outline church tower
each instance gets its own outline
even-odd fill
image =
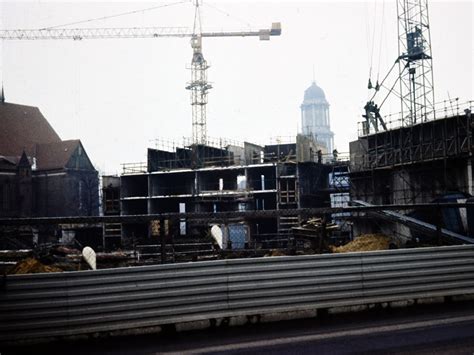
[[[327,148],[327,153],[332,153],[334,146],[333,140],[334,134],[330,128],[329,105],[325,97],[324,91],[313,81],[310,87],[307,88],[304,93],[304,100],[300,107],[301,107],[301,130],[303,135],[310,136],[318,142]]]

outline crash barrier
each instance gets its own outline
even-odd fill
[[[12,341],[129,330],[192,321],[218,319],[227,317],[330,308],[432,297],[448,296],[474,293],[474,246],[464,245],[426,248],[393,250],[370,252],[225,260],[60,273],[23,275],[12,275],[4,277],[0,297],[0,342]]]

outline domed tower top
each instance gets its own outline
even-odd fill
[[[327,103],[324,91],[318,86],[317,86],[315,81],[313,81],[311,85],[305,90],[304,95],[304,102],[313,101],[317,101]]]
[[[312,83],[304,92],[304,100],[300,107],[301,109],[301,131],[303,135],[310,136],[316,141],[323,144],[327,150],[325,152],[332,152],[334,145],[333,139],[334,135],[330,128],[329,105],[328,101],[326,99],[324,91],[317,85],[314,79]]]

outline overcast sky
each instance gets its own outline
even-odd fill
[[[300,106],[304,91],[313,80],[323,89],[330,104],[331,127],[335,134],[335,145],[340,152],[348,151],[348,142],[357,138],[357,125],[368,97],[367,83],[372,63],[372,80],[384,76],[397,57],[397,32],[396,1],[317,1],[295,2],[267,1],[204,1],[202,8],[203,29],[233,30],[270,27],[272,22],[281,21],[283,34],[268,41],[260,41],[256,38],[205,38],[203,44],[203,54],[211,66],[208,76],[214,87],[209,93],[208,116],[208,136],[268,144],[271,137],[296,135],[300,122]],[[103,173],[116,173],[120,171],[120,163],[146,161],[146,147],[154,145],[153,140],[160,137],[178,141],[191,135],[191,110],[189,93],[184,89],[190,78],[189,64],[192,56],[189,39],[161,38],[157,39],[130,39],[39,41],[2,41],[0,71],[8,102],[38,107],[63,139],[81,139],[94,165]],[[430,16],[436,100],[459,97],[462,102],[473,99],[473,66],[474,62],[473,1],[430,1]],[[0,24],[2,29],[42,28],[111,15],[180,1],[129,2],[79,1],[0,1]],[[109,19],[84,23],[68,27],[103,27],[192,26],[194,12],[191,0],[181,4]],[[398,100],[385,107],[384,115],[399,110]]]

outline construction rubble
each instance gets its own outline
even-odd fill
[[[356,252],[365,251],[386,250],[390,248],[391,242],[391,238],[383,234],[364,234],[356,238],[352,241],[344,245],[340,246],[335,246],[329,247],[333,253],[339,253]]]
[[[35,258],[30,257],[22,260],[17,263],[13,268],[8,271],[8,274],[22,274],[41,273],[62,272],[63,270],[57,267],[43,264]]]

